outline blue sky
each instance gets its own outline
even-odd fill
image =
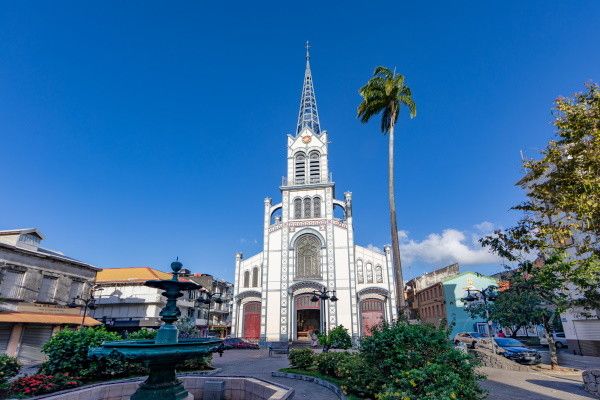
[[[468,269],[491,273],[499,266],[472,241],[492,226],[509,226],[517,216],[508,209],[524,196],[514,184],[521,174],[519,151],[533,157],[553,134],[551,108],[553,99],[582,89],[585,82],[600,79],[600,3],[596,1],[466,2],[295,2],[229,2],[222,4],[199,2],[20,2],[5,3],[0,11],[0,229],[37,226],[46,235],[45,246],[102,267],[151,266],[163,268],[178,255],[190,269],[232,279],[235,251],[249,255],[261,250],[262,209],[264,196],[279,198],[278,186],[285,169],[285,135],[294,131],[304,66],[304,40],[312,41],[312,67],[322,127],[331,133],[330,162],[339,194],[352,190],[357,243],[381,246],[389,241],[386,186],[386,138],[379,133],[377,122],[362,126],[356,119],[357,91],[378,64],[394,67],[406,76],[419,108],[416,120],[400,119],[397,152],[397,202],[400,227],[405,232],[406,276],[412,276],[458,259]]]

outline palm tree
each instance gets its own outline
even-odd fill
[[[362,123],[366,123],[374,116],[381,113],[381,130],[384,134],[388,134],[388,183],[392,246],[393,265],[396,284],[396,296],[398,303],[398,313],[399,317],[404,308],[403,277],[401,264],[395,202],[394,179],[394,130],[402,105],[408,109],[411,118],[416,117],[416,105],[413,100],[410,88],[406,86],[404,76],[382,66],[375,68],[373,76],[364,86],[360,88],[359,93],[363,99],[356,112]]]

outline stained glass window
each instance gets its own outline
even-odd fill
[[[304,218],[311,218],[311,200],[310,198],[306,198],[303,200],[304,208]]]
[[[357,280],[359,284],[365,283],[364,282],[364,277],[363,264],[362,260],[357,260],[356,266]]]
[[[313,235],[307,234],[299,237],[296,244],[296,277],[307,278],[321,278],[320,257],[320,252],[321,244],[318,238]]]
[[[298,198],[294,199],[294,218],[297,219],[301,219],[302,217],[302,199]]]
[[[316,196],[313,200],[313,216],[316,218],[320,218],[321,216],[321,198],[317,197]]]
[[[255,267],[253,268],[252,277],[252,286],[254,287],[258,287],[258,272],[259,272],[257,267]]]
[[[249,271],[245,271],[244,274],[244,288],[248,288],[249,286],[250,277],[250,273]]]
[[[379,283],[383,283],[383,276],[382,267],[380,266],[376,266],[375,270],[376,282]]]
[[[367,262],[366,267],[367,283],[373,283],[373,271],[372,264]]]

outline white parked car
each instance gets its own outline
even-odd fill
[[[557,348],[559,349],[564,347],[568,347],[567,339],[565,338],[565,334],[562,332],[558,333],[554,332],[553,335],[556,347]],[[547,346],[548,346],[548,341],[546,336],[545,335],[541,337],[540,338],[540,345]]]

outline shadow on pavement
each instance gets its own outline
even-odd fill
[[[526,381],[530,383],[548,388],[565,392],[569,394],[577,394],[583,396],[587,396],[588,394],[583,388],[582,383],[578,382],[573,382],[553,381],[537,379],[527,379]]]
[[[569,395],[558,397],[550,396],[506,384],[492,381],[485,381],[480,385],[488,390],[489,396],[488,394],[487,400],[557,400],[567,400],[573,398]]]

